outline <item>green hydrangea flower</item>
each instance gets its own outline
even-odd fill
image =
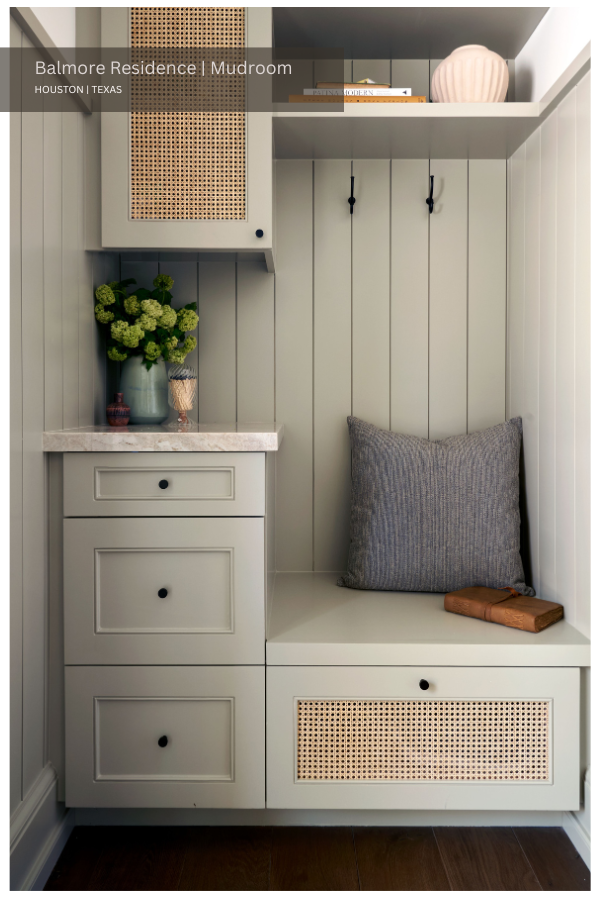
[[[110,286],[108,285],[100,285],[96,290],[95,295],[100,304],[105,305],[110,305],[114,303],[116,298]]]
[[[167,291],[170,291],[174,283],[173,279],[169,276],[164,274],[160,274],[153,280],[153,284],[156,289]]]
[[[192,310],[180,309],[177,314],[177,321],[179,329],[183,331],[191,331],[195,329],[198,324],[199,318],[197,314]]]
[[[162,314],[163,308],[159,301],[152,299],[145,299],[141,301],[141,307],[143,312],[148,315],[157,320]]]
[[[157,326],[157,320],[149,315],[144,313],[136,319],[136,324],[145,331],[154,331]]]
[[[111,310],[106,310],[104,306],[100,303],[95,306],[95,316],[98,321],[104,324],[111,322],[114,318],[114,314]]]
[[[114,361],[121,362],[127,359],[127,354],[119,352],[118,348],[114,347],[108,348],[107,354],[108,358]]]
[[[183,344],[183,351],[187,354],[194,350],[197,344],[197,341],[195,337],[191,335],[188,335],[185,340]]]
[[[144,330],[137,324],[128,327],[121,340],[125,347],[133,348],[137,348],[140,340],[144,338]]]
[[[168,329],[173,328],[177,322],[177,311],[167,305],[163,305],[162,308],[162,315],[156,320],[161,327]]]
[[[131,315],[139,315],[141,312],[141,305],[136,295],[131,296],[126,298],[124,302],[124,307],[126,312]]]
[[[113,281],[109,283],[108,282],[108,287],[113,291],[118,287],[119,283],[118,281]]]
[[[174,349],[169,352],[168,361],[171,363],[183,363],[185,359],[186,353],[181,349]]]
[[[161,353],[161,349],[159,345],[154,341],[150,341],[146,346],[145,351],[146,358],[150,360],[157,360]]]
[[[129,328],[127,321],[119,320],[112,323],[111,328],[111,335],[115,341],[123,342],[123,338]]]

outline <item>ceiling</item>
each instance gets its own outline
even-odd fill
[[[514,59],[520,51],[549,8],[544,7],[273,7],[275,47],[343,47],[346,59],[442,59],[459,46],[467,44],[483,44],[506,59]]]

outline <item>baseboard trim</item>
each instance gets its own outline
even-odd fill
[[[591,869],[591,843],[590,836],[581,824],[575,813],[571,812],[567,812],[563,814],[563,828],[569,838],[579,854],[589,869]]]
[[[202,825],[221,826],[247,825],[252,826],[334,826],[338,825],[375,826],[450,826],[455,825],[470,826],[561,826],[563,813],[542,811],[407,811],[381,810],[303,810],[163,809],[148,809],[80,808],[75,811],[77,825],[127,825],[172,826]]]
[[[75,816],[66,812],[64,804],[57,801],[57,775],[52,766],[48,764],[41,773],[23,801],[11,818],[10,829],[11,838],[10,855],[10,890],[43,890],[45,882],[75,823]]]

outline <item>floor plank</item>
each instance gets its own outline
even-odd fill
[[[89,882],[88,890],[120,890],[155,891],[176,890],[180,880],[185,856],[186,834],[187,829],[180,827],[160,827],[152,826],[142,827],[110,827],[110,835]]]
[[[435,827],[434,831],[452,890],[542,891],[541,887],[511,828],[505,827]]]
[[[101,827],[83,827],[79,826],[74,828],[43,890],[56,891],[87,890],[94,869],[103,851],[108,829]]]
[[[361,890],[374,891],[402,891],[451,890],[432,827],[356,827],[354,833],[358,870]]]
[[[282,827],[274,829],[271,867],[270,890],[289,890],[302,891],[321,890],[354,891],[359,890],[356,862],[351,828],[327,827]]]
[[[542,828],[530,827],[514,827],[514,832],[544,891],[590,891],[590,871],[561,827]]]
[[[272,835],[272,829],[268,827],[193,827],[188,829],[184,867],[178,889],[199,891],[220,890],[243,890],[264,891],[268,889]]]

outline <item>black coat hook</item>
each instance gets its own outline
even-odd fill
[[[430,215],[432,214],[434,206],[433,192],[434,188],[434,177],[432,174],[430,177],[430,189],[429,196],[425,202],[428,206]]]
[[[351,195],[348,199],[348,203],[350,204],[350,213],[352,216],[354,209],[354,204],[356,203],[356,199],[354,196],[354,176],[351,176]]]

